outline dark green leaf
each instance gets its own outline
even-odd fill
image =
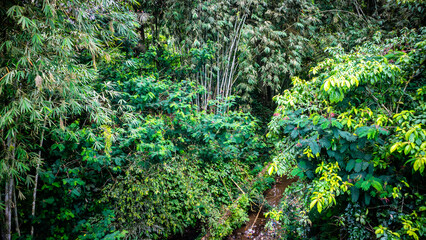
[[[291,133],[291,138],[295,139],[296,138],[297,138],[299,134],[297,129],[294,129]]]
[[[320,146],[316,143],[318,142],[312,141],[311,142],[310,140],[309,145],[311,149],[313,154],[315,155],[320,152]]]
[[[320,145],[328,150],[331,146],[331,144],[330,140],[329,140],[326,138],[321,138],[319,141]]]
[[[365,203],[367,206],[370,205],[371,198],[370,194],[366,193],[364,194],[365,202]]]
[[[354,142],[357,138],[356,136],[348,132],[339,130],[339,135],[343,138],[347,140],[347,141]]]
[[[370,164],[367,162],[363,162],[362,166],[362,170],[364,170],[364,171],[368,168]]]
[[[355,159],[354,161],[353,159],[349,161],[346,166],[346,171],[349,172],[354,168],[355,164]]]
[[[360,192],[359,193],[359,189],[354,186],[350,188],[351,192],[351,199],[353,203],[354,201],[354,203],[358,201]]]
[[[330,123],[329,121],[325,121],[321,124],[321,128],[324,130],[329,127]]]
[[[358,160],[357,160],[355,164],[354,171],[358,173],[359,172],[360,172],[362,168],[363,162],[362,162]]]

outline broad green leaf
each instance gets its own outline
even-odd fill
[[[295,129],[291,132],[291,136],[290,134],[291,138],[293,138],[294,139],[298,137],[299,133],[300,132],[296,129]]]
[[[371,184],[377,191],[382,192],[383,190],[383,188],[380,182],[373,180],[371,183]]]
[[[368,181],[363,181],[361,185],[361,187],[364,191],[368,191],[369,187],[370,189],[371,183]]]
[[[404,150],[404,154],[407,155],[410,153],[411,149],[411,148],[410,144],[407,144]]]
[[[343,126],[340,122],[336,120],[332,120],[332,126],[339,128],[337,129],[342,129],[343,127]]]
[[[321,147],[327,148],[325,149],[330,149],[331,145],[331,142],[326,138],[322,138],[319,140],[319,144],[321,145]]]
[[[317,125],[319,121],[321,118],[322,117],[318,115],[314,117],[313,120],[312,119],[314,125]]]
[[[396,143],[390,148],[390,152],[392,153],[398,149],[396,148],[398,148],[400,143]]]
[[[366,193],[364,195],[365,204],[368,205],[366,206],[370,205],[371,198],[370,194]]]
[[[359,172],[360,172],[362,168],[363,162],[361,162],[357,160],[355,164],[354,171],[358,173]]]
[[[315,176],[313,172],[314,171],[309,170],[307,172],[306,170],[306,175],[309,179],[313,179]]]
[[[355,164],[355,159],[354,161],[353,159],[349,161],[346,166],[346,171],[349,172],[354,168]]]
[[[310,140],[309,145],[312,151],[313,155],[315,155],[320,152],[320,147],[316,141],[311,141]]]
[[[363,162],[362,166],[362,170],[364,170],[365,171],[369,166],[370,165],[369,162]]]
[[[321,213],[323,209],[323,206],[320,200],[319,202],[318,200],[317,204],[317,208],[319,213]]]
[[[357,128],[355,132],[358,137],[363,137],[367,136],[368,132],[369,134],[370,127],[364,126],[362,127]]]
[[[348,141],[353,142],[358,138],[354,135],[348,132],[339,130],[339,132],[338,130],[340,136]]]
[[[329,121],[325,121],[321,124],[321,128],[324,130],[329,127],[330,123]]]
[[[420,171],[420,173],[423,173],[426,163],[426,157],[421,157],[417,158],[414,162],[413,169],[416,171]]]
[[[330,88],[330,81],[328,80],[326,80],[324,84],[324,89],[327,93]]]
[[[293,169],[291,173],[292,176],[299,176],[300,178],[304,177],[304,172],[300,169],[296,167],[296,168]]]
[[[318,201],[318,199],[314,199],[310,204],[310,209],[312,209]]]
[[[351,187],[351,199],[353,203],[357,202],[359,198],[359,193],[360,195],[359,189],[355,187]]]

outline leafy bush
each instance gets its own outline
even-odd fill
[[[152,48],[139,58],[126,60],[123,64],[116,63],[106,68],[105,77],[106,81],[100,82],[99,89],[113,93],[112,103],[117,112],[113,138],[116,143],[111,145],[111,159],[122,159],[127,164],[119,176],[103,190],[102,203],[114,207],[118,220],[113,224],[119,229],[127,229],[129,236],[137,238],[143,237],[160,238],[184,232],[185,228],[201,223],[204,229],[213,237],[225,236],[237,225],[245,220],[248,197],[237,197],[242,193],[240,187],[244,187],[251,178],[249,167],[263,161],[260,157],[266,146],[261,137],[257,135],[257,122],[250,114],[239,111],[229,111],[220,115],[199,110],[195,100],[206,90],[188,80],[175,79],[180,74],[174,74],[185,68],[171,58],[170,50],[165,46],[160,50]],[[219,102],[211,101],[213,107],[222,108]],[[141,75],[121,74],[128,72],[141,72]],[[221,218],[228,212],[231,214],[226,220]],[[119,73],[108,70],[119,68]],[[125,109],[131,110],[133,114],[128,114]],[[150,56],[158,56],[153,64],[154,58]],[[228,104],[234,104],[229,99]]]
[[[320,63],[310,71],[315,76],[309,83],[294,77],[293,82],[294,86],[276,98],[278,105],[273,118],[269,125],[270,131],[269,136],[276,141],[277,154],[270,170],[283,174],[297,175],[302,179],[303,195],[297,198],[305,213],[294,216],[293,219],[284,218],[285,229],[289,230],[298,226],[308,227],[306,217],[309,211],[309,219],[313,224],[312,229],[298,232],[299,237],[319,235],[323,237],[332,235],[334,224],[340,225],[341,235],[353,239],[390,236],[413,237],[417,239],[425,234],[423,230],[425,202],[422,197],[414,201],[425,192],[418,186],[424,179],[423,174],[426,151],[424,117],[425,100],[422,94],[425,82],[423,74],[424,68],[425,39],[424,28],[417,31],[401,31],[400,36],[382,40],[379,32],[371,40],[347,54],[340,48],[328,49],[332,56]],[[376,216],[393,210],[395,220],[390,222]],[[284,203],[283,207],[288,211],[295,208],[294,204]]]

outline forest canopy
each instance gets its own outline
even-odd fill
[[[265,239],[421,239],[426,237],[425,167],[426,163],[426,98],[425,59],[426,53],[425,0],[216,0],[210,1],[136,0],[4,0],[0,4],[0,199],[0,237],[7,239],[225,239],[250,220],[249,212],[264,215],[266,221],[262,229]],[[276,205],[268,204],[264,193],[283,177],[293,180]]]

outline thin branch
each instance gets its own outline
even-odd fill
[[[244,195],[245,193],[235,181],[230,177],[229,177],[231,180]]]
[[[404,96],[406,89],[411,81],[416,77],[420,75],[422,72],[421,70],[421,72],[417,74],[413,74],[409,79],[406,84],[403,90],[403,93],[399,99],[397,103],[396,113],[398,113],[400,104],[401,101],[403,96]]]
[[[255,224],[262,209],[263,205],[263,202],[256,216],[256,218],[255,218],[253,223],[250,229],[253,229],[253,227]]]
[[[228,189],[227,188],[225,183],[222,177],[220,176],[219,176],[228,194],[228,196],[229,196],[231,201],[233,202],[233,199]]]
[[[331,9],[333,10],[326,10],[320,11],[320,13],[331,12],[341,12],[353,15],[357,17],[362,19],[363,20],[367,23],[368,23],[370,22],[366,19],[367,18],[361,15],[362,14],[357,14],[349,11],[336,9]]]
[[[383,107],[387,112],[389,117],[393,116],[392,115],[392,112],[385,106],[383,104],[379,103],[378,99],[374,96],[368,87],[366,87],[367,92],[369,93],[371,97],[375,100],[377,104]]]

